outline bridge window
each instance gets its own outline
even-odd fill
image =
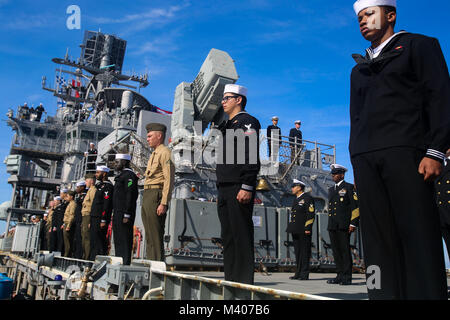
[[[82,130],[81,133],[81,139],[83,139],[90,140],[90,141],[94,140],[95,134],[93,131]]]
[[[31,133],[31,129],[30,127],[22,126],[21,125],[22,132],[27,135]]]
[[[47,134],[47,138],[52,139],[56,139],[57,137],[57,131],[53,130],[49,130]]]
[[[35,136],[38,137],[43,137],[45,132],[46,131],[42,128],[35,128],[34,133]]]

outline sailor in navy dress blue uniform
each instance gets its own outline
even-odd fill
[[[64,251],[63,225],[63,221],[65,210],[68,204],[68,203],[65,199],[65,194],[69,191],[66,189],[61,189],[60,195],[59,200],[60,198],[60,203],[55,207],[52,220],[53,225],[52,225],[55,232],[55,243],[54,241],[55,247],[51,250],[63,253]]]
[[[291,211],[289,223],[285,232],[291,233],[293,238],[294,248],[296,259],[296,273],[289,279],[308,280],[309,278],[309,272],[311,252],[311,242],[312,228],[315,218],[315,206],[313,197],[308,193],[304,192],[306,186],[301,180],[293,179],[292,192],[295,196]]]
[[[113,200],[113,224],[113,238],[115,251],[115,255],[123,258],[123,265],[130,265],[132,257],[133,233],[133,228],[135,219],[138,194],[138,178],[134,172],[129,168],[131,159],[130,154],[116,154],[116,164],[115,169],[119,172],[115,178],[115,182],[113,191],[114,195]]]
[[[300,120],[296,120],[295,123],[295,127],[291,129],[289,135],[289,139],[291,151],[291,162],[293,162],[296,154],[297,154],[302,147],[301,145],[303,141],[302,140],[302,131],[300,130],[301,122]],[[298,163],[298,158],[296,162]]]
[[[82,259],[83,255],[82,239],[81,232],[82,216],[81,211],[83,202],[87,192],[86,189],[86,185],[85,181],[81,181],[76,184],[76,193],[75,199],[76,205],[74,223],[74,229],[73,252],[73,257],[78,259]]]
[[[346,168],[337,164],[331,164],[331,173],[335,186],[328,189],[328,230],[335,263],[337,275],[335,279],[328,280],[327,283],[331,284],[350,285],[352,280],[352,257],[350,247],[350,237],[352,232],[354,232],[359,223],[359,210],[357,200],[357,194],[353,184],[347,183],[344,179]]]
[[[396,0],[358,0],[354,5],[361,33],[365,39],[371,42],[371,47],[367,49],[366,56],[353,54],[356,64],[351,73],[350,108],[350,120],[351,126],[349,147],[359,201],[361,230],[366,270],[378,270],[379,286],[368,285],[368,299],[447,299],[447,285],[438,210],[434,198],[433,180],[440,175],[445,152],[450,146],[450,80],[447,65],[438,40],[427,36],[402,31],[395,33],[394,28],[396,21]],[[367,279],[374,279],[371,273],[367,273]]]
[[[91,209],[90,217],[90,260],[95,260],[96,255],[106,255],[108,246],[107,234],[108,226],[111,220],[111,216],[113,208],[113,199],[114,187],[108,178],[109,168],[105,166],[97,166],[96,171],[96,178],[98,182],[95,186],[96,190]]]
[[[254,229],[252,217],[257,177],[260,168],[259,153],[259,133],[261,128],[258,120],[250,115],[245,111],[247,88],[238,85],[230,84],[225,86],[222,104],[224,112],[228,114],[229,120],[219,126],[223,138],[223,153],[218,158],[216,168],[218,195],[218,214],[221,225],[221,236],[223,243],[224,266],[225,280],[249,284],[253,284],[254,280]]]
[[[272,153],[272,147],[273,145],[275,153],[273,158],[276,159],[281,145],[282,140],[281,137],[281,131],[280,127],[277,126],[279,118],[277,116],[273,116],[272,119],[272,125],[269,125],[267,128],[268,151],[268,156],[271,157]]]

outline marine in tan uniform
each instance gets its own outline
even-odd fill
[[[150,260],[164,261],[164,254],[163,239],[166,215],[173,187],[174,179],[174,165],[171,158],[171,152],[169,148],[164,145],[164,141],[166,132],[166,126],[158,123],[150,123],[146,125],[147,133],[147,141],[150,147],[154,149],[148,162],[145,177],[143,198],[142,205],[142,218],[145,230],[146,246],[146,258]]]
[[[72,227],[74,222],[75,214],[76,204],[74,200],[75,192],[70,190],[67,194],[68,205],[65,211],[63,220],[63,224],[64,230],[63,228],[64,246],[65,250],[64,251],[64,257],[71,257],[71,252],[74,232]]]
[[[95,175],[89,173],[86,177],[86,188],[90,188],[89,189],[84,199],[82,207],[82,219],[81,232],[82,236],[83,258],[84,260],[88,260],[90,256],[90,233],[89,229],[90,225],[90,214],[92,205],[96,191],[95,185]]]

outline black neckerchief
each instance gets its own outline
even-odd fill
[[[367,64],[370,68],[375,66],[380,65],[384,62],[389,60],[401,54],[404,50],[403,46],[396,47],[392,52],[391,49],[398,41],[404,34],[409,34],[406,32],[397,35],[385,46],[377,57],[371,60],[367,52],[365,57],[360,54],[352,54],[353,58],[358,65],[363,64]]]

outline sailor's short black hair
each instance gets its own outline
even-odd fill
[[[242,98],[242,102],[241,104],[242,108],[246,108],[245,107],[247,103],[247,99],[246,96],[241,95],[237,95],[240,96]]]
[[[395,12],[396,14],[396,8],[392,6],[383,6],[385,13],[387,14],[391,12]]]
[[[396,7],[390,6],[382,6],[382,8],[383,8],[386,15],[392,12],[396,13]],[[393,26],[394,27],[395,27],[396,21],[394,21]]]

